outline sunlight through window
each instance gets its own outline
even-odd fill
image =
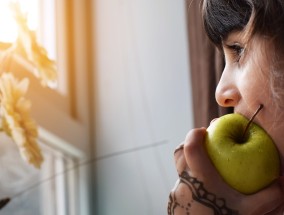
[[[64,22],[65,17],[60,13],[58,13],[58,4],[60,9],[62,7],[60,1],[54,0],[0,0],[0,45],[3,45],[2,43],[11,43],[15,42],[17,38],[18,34],[18,28],[12,12],[10,9],[10,3],[19,3],[22,11],[27,15],[29,29],[36,32],[38,42],[46,49],[49,58],[57,62],[58,70],[58,83],[57,88],[59,92],[63,94],[67,94],[67,84],[64,53],[65,47],[65,35],[64,31],[65,27]],[[2,47],[6,47],[6,44],[5,45]]]
[[[5,42],[10,43],[15,41],[17,37],[18,32],[17,31],[17,27],[15,22],[11,11],[10,10],[10,3],[13,2],[17,2],[14,0],[0,0],[0,42]],[[37,30],[39,25],[38,20],[39,22],[39,7],[38,0],[21,0],[23,1],[18,1],[21,6],[22,12],[23,10],[26,14],[27,12],[28,20],[28,24],[29,28],[33,30]]]

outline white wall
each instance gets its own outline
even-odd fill
[[[174,166],[173,155],[174,148],[182,141],[193,122],[191,101],[186,24],[185,0],[97,0],[94,5],[95,53],[94,59],[96,74],[95,82],[96,88],[96,143],[95,147],[97,159],[96,166],[97,183],[96,187],[98,215],[155,215],[166,214],[167,201],[169,192],[176,180],[177,176]]]

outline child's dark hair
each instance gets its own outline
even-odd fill
[[[203,8],[202,6],[204,26],[207,33],[209,37],[215,45],[220,46],[222,41],[227,37],[230,32],[239,30],[243,30],[250,21],[251,25],[251,36],[255,34],[260,34],[268,37],[282,44],[284,39],[284,0],[203,0]]]

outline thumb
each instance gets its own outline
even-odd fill
[[[217,171],[210,159],[204,145],[204,141],[206,133],[206,128],[200,128],[198,129],[194,129],[187,135],[184,146],[184,153],[186,162],[189,167],[191,175],[206,183],[206,184],[210,189],[215,190],[221,189],[223,192],[227,185],[223,181],[223,180]]]
[[[274,182],[266,188],[255,194],[251,195],[248,196],[244,199],[243,204],[248,204],[254,202],[254,203],[258,203],[260,204],[255,204],[245,205],[244,209],[245,208],[251,208],[252,210],[250,214],[254,215],[265,214],[270,214],[271,212],[275,212],[271,214],[275,214],[276,210],[278,210],[281,205],[283,206],[284,201],[283,196],[284,198],[284,176],[281,176]]]

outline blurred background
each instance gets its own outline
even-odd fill
[[[40,43],[46,48],[50,58],[56,60],[58,73],[58,85],[49,87],[41,87],[30,74],[28,64],[22,63],[14,67],[20,77],[30,77],[31,83],[28,95],[32,102],[32,114],[39,126],[39,140],[45,159],[40,171],[23,162],[14,143],[4,136],[0,138],[0,198],[11,197],[11,202],[0,211],[0,215],[95,215],[151,215],[166,214],[168,195],[177,178],[173,157],[174,148],[182,142],[186,134],[194,126],[189,53],[188,24],[187,20],[188,2],[183,0],[21,0],[21,8],[27,13],[30,29],[34,30]],[[17,31],[7,5],[10,0],[0,0],[0,39],[2,50],[17,39]]]

